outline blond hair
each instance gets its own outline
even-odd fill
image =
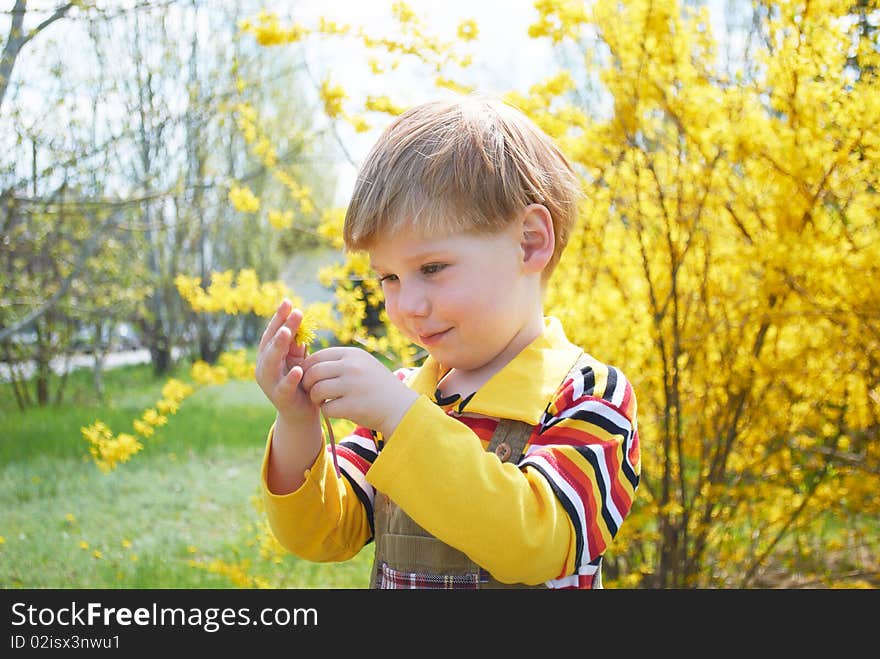
[[[556,244],[552,258],[544,271],[545,279],[553,271],[567,242],[576,217],[580,185],[571,165],[551,138],[519,110],[495,98],[470,96],[449,100],[438,100],[414,106],[397,117],[383,132],[361,166],[345,217],[344,238],[347,249],[366,249],[385,236],[408,226],[427,236],[457,232],[495,233],[507,227],[528,204],[541,204],[547,208],[553,221]]]

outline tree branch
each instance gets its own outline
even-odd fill
[[[0,328],[0,344],[16,334],[24,330],[54,307],[58,301],[66,294],[73,282],[79,275],[87,261],[95,251],[100,241],[105,235],[106,230],[113,226],[123,214],[122,210],[112,214],[100,224],[85,243],[70,273],[65,277],[57,291],[52,295],[39,307],[33,310],[18,321],[8,326]]]
[[[18,56],[24,45],[40,32],[56,21],[65,16],[75,3],[69,2],[58,7],[53,14],[26,34],[23,29],[24,17],[27,10],[27,0],[17,0],[11,12],[12,18],[9,33],[0,58],[0,108],[2,108],[3,100],[9,84],[14,66]]]

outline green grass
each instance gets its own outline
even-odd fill
[[[0,385],[0,559],[0,588],[220,588],[253,587],[255,582],[236,581],[225,574],[206,569],[212,562],[240,566],[246,576],[263,578],[270,588],[362,588],[368,585],[372,544],[347,563],[316,564],[286,554],[277,562],[261,558],[258,541],[265,533],[263,519],[255,503],[259,492],[259,469],[274,410],[253,382],[234,382],[198,389],[130,461],[105,474],[92,461],[79,428],[100,418],[115,432],[132,432],[132,421],[155,403],[167,378],[154,378],[146,365],[118,368],[106,374],[107,399],[99,402],[92,392],[88,373],[74,373],[67,385],[69,404],[18,412],[9,385]],[[185,369],[172,375],[186,380]]]

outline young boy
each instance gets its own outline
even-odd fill
[[[370,540],[376,543],[372,588],[601,588],[601,559],[630,509],[641,472],[635,397],[627,378],[568,341],[559,321],[543,314],[543,293],[575,221],[579,187],[573,169],[549,137],[519,111],[496,100],[468,97],[419,105],[400,115],[384,132],[363,163],[345,218],[346,248],[366,251],[381,284],[390,321],[429,354],[420,368],[392,372],[363,349],[335,346],[307,355],[304,346],[291,343],[303,315],[285,299],[267,326],[259,346],[255,379],[277,410],[261,468],[268,520],[275,536],[292,553],[312,561],[340,561],[354,557]],[[337,476],[321,433],[320,410],[327,416],[352,420],[358,428],[336,446],[341,476]]]

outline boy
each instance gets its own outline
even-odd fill
[[[291,343],[303,315],[285,299],[267,326],[258,349],[256,380],[277,410],[261,468],[269,524],[278,540],[294,554],[312,561],[339,561],[354,557],[370,540],[376,543],[372,588],[601,588],[601,558],[630,509],[641,474],[635,396],[623,373],[589,356],[567,340],[559,320],[543,315],[543,292],[575,220],[579,186],[572,168],[550,138],[519,111],[496,100],[468,97],[419,105],[400,115],[383,133],[362,166],[345,219],[344,236],[347,249],[365,250],[382,285],[389,320],[429,354],[420,368],[393,372],[359,347],[332,347],[307,355],[304,346]],[[335,473],[321,434],[320,411],[329,417],[350,419],[358,428],[337,445],[341,477]]]

